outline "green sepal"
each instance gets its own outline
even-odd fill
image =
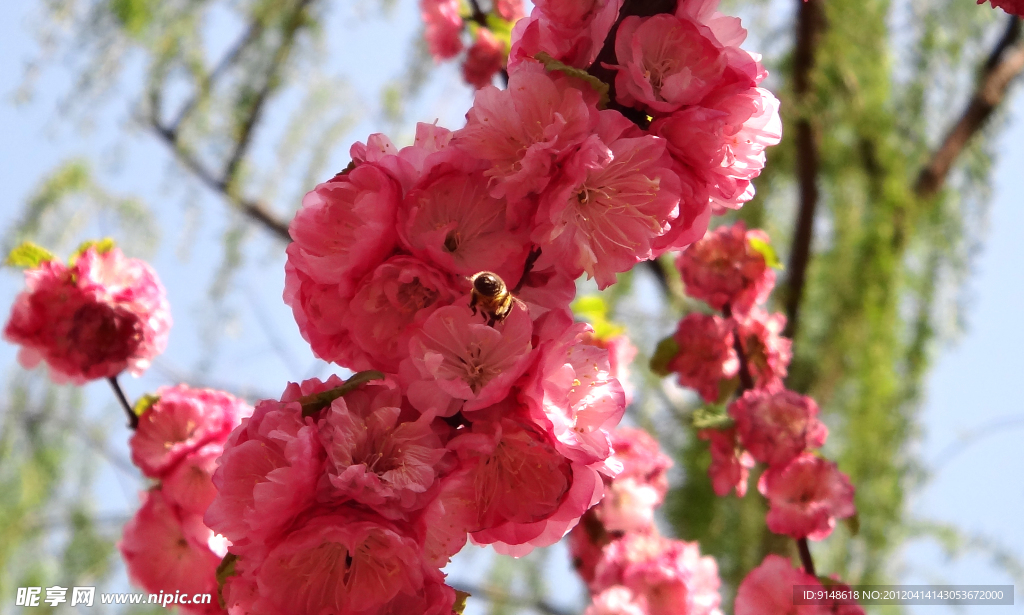
[[[711,429],[722,430],[730,428],[734,425],[734,421],[727,413],[724,405],[709,405],[695,410],[691,416],[691,422],[694,429],[698,430]]]
[[[678,355],[681,349],[679,345],[672,336],[660,340],[650,361],[650,368],[653,373],[662,377],[667,376],[671,373],[669,366],[670,362]]]
[[[302,397],[298,400],[302,408],[302,413],[304,417],[312,416],[327,407],[335,400],[352,391],[370,381],[384,379],[385,375],[381,371],[371,370],[355,373],[340,386],[330,390]]]
[[[223,610],[226,607],[222,592],[224,584],[229,577],[236,576],[236,564],[239,557],[229,551],[215,570],[215,576],[217,583],[217,591],[218,603]]]
[[[467,604],[467,600],[471,595],[470,593],[459,590],[455,590],[456,598],[452,608],[452,612],[457,615],[461,615],[463,614]]]
[[[546,70],[560,72],[568,76],[579,79],[587,83],[600,96],[598,104],[598,109],[605,109],[609,101],[609,85],[584,70],[575,68],[567,65],[555,59],[545,52],[539,52],[533,57],[543,64]]]
[[[30,241],[26,241],[14,248],[8,255],[5,261],[5,265],[21,268],[35,268],[45,262],[51,261],[56,259],[55,255],[38,245]]]
[[[767,265],[772,268],[782,270],[783,266],[774,248],[768,242],[758,238],[752,237],[747,240],[751,248],[762,255]]]
[[[153,394],[145,394],[137,400],[133,407],[133,411],[135,415],[141,417],[156,403],[160,400],[160,396]]]
[[[82,242],[69,258],[69,266],[74,266],[78,258],[90,248],[94,248],[97,254],[105,254],[111,251],[116,245],[113,239],[108,237],[100,240],[89,240]]]

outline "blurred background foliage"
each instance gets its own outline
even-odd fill
[[[959,289],[984,229],[992,153],[989,144],[1002,123],[999,111],[957,151],[951,171],[935,184],[920,179],[1001,55],[1019,51],[1019,23],[965,0],[726,0],[722,9],[742,15],[752,34],[746,47],[763,52],[772,75],[766,84],[782,101],[785,137],[772,149],[754,201],[718,224],[738,218],[767,231],[786,266],[772,308],[788,313],[795,344],[788,386],[818,399],[832,434],[825,451],[856,484],[859,519],[814,548],[820,570],[853,583],[893,582],[896,572],[895,550],[910,536],[931,536],[953,554],[969,549],[982,550],[1021,580],[1021,566],[993,540],[906,514],[907,497],[928,475],[914,451],[922,382],[938,340],[958,334],[962,296]],[[373,51],[346,44],[364,14],[394,19],[414,3],[392,0],[358,3],[341,0],[38,0],[38,44],[16,96],[21,105],[33,105],[39,76],[58,64],[76,76],[55,112],[55,120],[85,130],[111,105],[130,105],[124,132],[162,143],[176,161],[164,171],[186,200],[186,228],[160,233],[160,212],[169,204],[105,190],[91,163],[77,158],[57,164],[3,235],[5,249],[27,238],[66,255],[98,217],[131,255],[146,257],[162,242],[177,240],[183,256],[193,249],[190,235],[219,207],[229,210],[219,252],[189,265],[213,267],[204,337],[213,353],[229,312],[221,304],[243,265],[281,252],[287,223],[305,191],[338,170],[327,166],[357,138],[352,127],[369,124],[403,142],[412,132],[417,101],[436,70],[419,39],[411,42],[406,69],[378,92],[358,92],[338,65],[365,63]],[[97,516],[91,487],[97,464],[111,464],[138,480],[129,463],[107,448],[107,432],[121,428],[113,404],[95,416],[82,412],[82,395],[12,366],[0,420],[0,596],[26,585],[103,585],[117,568],[114,544],[125,519]],[[684,297],[670,257],[648,267],[639,267],[602,294],[584,282],[579,293],[599,297],[610,320],[624,325],[641,352],[632,373],[638,389],[630,420],[655,432],[678,462],[663,523],[718,559],[728,601],[740,578],[769,552],[790,553],[792,542],[772,535],[764,527],[765,505],[755,490],[744,499],[715,497],[707,478],[708,446],[695,438],[689,419],[700,401],[645,367],[655,345],[687,311],[703,309]],[[525,609],[557,615],[566,611],[549,603],[548,553],[519,560],[495,559],[475,590],[499,615]],[[180,379],[203,383],[202,362]],[[330,29],[339,10],[347,15],[345,30]],[[260,385],[239,392],[254,398]],[[803,217],[808,237],[796,231]]]

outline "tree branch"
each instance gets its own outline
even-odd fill
[[[810,256],[814,222],[819,196],[817,181],[820,163],[817,129],[812,123],[805,108],[811,96],[811,76],[816,63],[816,53],[826,24],[821,0],[798,0],[793,77],[794,97],[801,114],[796,123],[795,143],[797,164],[796,171],[799,189],[800,203],[789,258],[785,307],[787,324],[783,335],[791,338],[795,336],[799,321],[799,310],[802,300]]]
[[[1013,16],[1009,21],[1003,35],[995,45],[982,68],[981,74],[974,92],[966,108],[919,174],[913,190],[919,197],[928,198],[937,194],[942,188],[954,163],[974,135],[982,129],[1005,96],[1011,82],[1024,68],[1024,45],[1020,45],[1021,33],[1021,18]]]

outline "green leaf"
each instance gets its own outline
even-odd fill
[[[116,245],[113,239],[108,237],[100,240],[89,240],[82,242],[69,258],[69,266],[74,266],[78,258],[90,248],[94,248],[97,254],[105,254],[111,251]]]
[[[768,242],[758,238],[749,238],[748,242],[752,249],[761,254],[768,266],[777,269],[783,269],[783,265],[779,259],[775,250]]]
[[[45,262],[55,260],[56,257],[51,252],[32,242],[26,241],[13,249],[9,254],[5,262],[5,264],[15,267],[24,268],[34,268]]]
[[[236,564],[238,556],[229,552],[218,566],[215,572],[215,576],[217,583],[217,597],[221,608],[226,608],[222,592],[224,584],[229,577],[236,576]]]
[[[602,341],[616,336],[624,331],[624,327],[608,319],[608,307],[603,298],[596,295],[587,295],[579,298],[570,305],[571,309],[576,315],[581,317],[593,326],[596,337]]]
[[[471,595],[470,593],[459,590],[455,590],[456,598],[452,608],[453,613],[457,615],[462,615],[466,607],[467,600]]]
[[[140,417],[152,407],[156,403],[160,400],[160,396],[152,394],[145,394],[137,400],[133,407],[133,412]]]
[[[367,370],[355,374],[345,381],[343,385],[327,391],[302,397],[299,399],[302,409],[302,416],[311,416],[327,407],[336,399],[372,380],[380,380],[385,378],[384,373],[374,370]]]
[[[511,35],[513,23],[508,21],[493,13],[486,14],[486,27],[495,37],[503,43],[507,54],[511,46]]]
[[[698,430],[709,429],[728,429],[734,425],[733,419],[728,415],[724,406],[720,405],[712,405],[699,408],[693,412],[691,419],[693,428]]]
[[[668,366],[671,361],[680,353],[680,347],[674,338],[670,336],[664,339],[659,342],[650,361],[650,368],[653,373],[663,377],[669,375],[671,371]]]
[[[607,105],[609,101],[609,85],[583,70],[569,66],[555,59],[545,52],[539,52],[534,57],[543,64],[548,71],[556,71],[581,80],[588,84],[600,97],[598,105],[598,109],[604,109]]]

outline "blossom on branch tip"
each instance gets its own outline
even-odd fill
[[[15,300],[2,336],[8,341],[21,346],[17,360],[28,370],[43,362],[49,366],[51,379],[58,383],[84,384],[90,380],[114,377],[126,370],[137,376],[148,368],[152,359],[165,350],[171,323],[170,309],[164,289],[152,268],[142,260],[126,258],[117,247],[104,250],[94,245],[87,248],[67,266],[56,260],[46,260],[25,271],[26,287]]]
[[[728,407],[729,415],[736,421],[736,430],[740,442],[756,460],[774,466],[784,465],[805,451],[823,446],[828,434],[828,428],[818,419],[819,409],[813,399],[789,390],[770,391],[755,389],[746,392]]]
[[[460,5],[459,0],[419,0],[421,17],[426,26],[425,36],[431,55],[438,61],[449,59],[457,55],[463,48],[461,37],[463,21],[460,15]]]
[[[683,318],[679,323],[673,337],[679,348],[678,354],[668,362],[667,369],[671,372],[677,374],[680,385],[695,389],[707,402],[713,403],[721,396],[720,383],[724,380],[729,380],[738,374],[740,363],[734,347],[734,338],[730,322],[718,316],[693,313]]]
[[[822,540],[830,535],[836,524],[836,519],[849,517],[855,514],[854,489],[848,477],[838,470],[837,464],[808,453],[804,453],[783,466],[770,467],[762,476],[758,485],[759,491],[768,498],[771,507],[767,516],[767,525],[772,532],[798,538],[808,538],[812,540]]]
[[[729,226],[719,227],[681,253],[676,262],[688,295],[703,300],[718,311],[728,306],[734,316],[745,315],[756,305],[765,302],[775,283],[775,272],[769,267],[763,254],[752,245],[751,241],[768,243],[767,234],[760,230],[748,230],[742,221]]]

